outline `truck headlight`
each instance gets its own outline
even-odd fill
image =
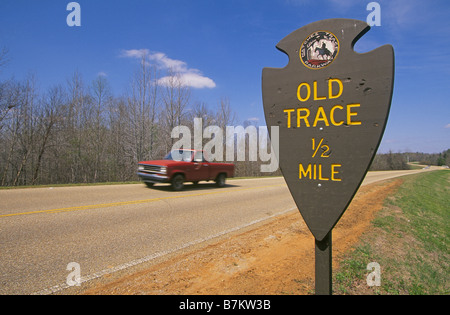
[[[161,172],[162,174],[166,174],[167,172],[167,167],[161,167]]]
[[[143,169],[144,171],[144,166],[143,165],[139,165],[138,168],[138,170],[142,171]]]

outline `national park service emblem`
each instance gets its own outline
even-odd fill
[[[319,69],[323,68],[327,66],[333,62],[337,56],[339,52],[339,42],[337,38],[333,33],[326,31],[318,31],[309,35],[303,42],[301,46],[300,53],[300,58],[305,66],[311,69]]]

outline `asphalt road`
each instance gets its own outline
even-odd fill
[[[283,178],[228,180],[226,188],[217,188],[211,183],[201,183],[197,186],[186,185],[184,191],[174,193],[168,186],[160,185],[150,190],[144,184],[132,185],[85,186],[0,190],[0,294],[45,294],[66,289],[68,276],[73,280],[72,268],[67,269],[69,263],[76,262],[80,268],[82,282],[131,267],[226,234],[290,211],[297,211]],[[422,171],[369,172],[363,184]]]

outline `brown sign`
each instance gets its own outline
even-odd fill
[[[263,100],[267,126],[279,126],[279,163],[285,179],[300,212],[317,241],[321,241],[326,237],[341,217],[362,182],[380,143],[386,124],[392,98],[394,69],[394,54],[392,46],[386,45],[367,53],[356,53],[353,49],[355,42],[371,28],[366,23],[358,20],[340,19],[330,19],[310,24],[295,31],[280,41],[277,48],[289,56],[289,64],[283,69],[263,68],[262,84]]]

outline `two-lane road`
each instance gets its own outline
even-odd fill
[[[47,293],[64,289],[71,270],[66,270],[68,264],[72,262],[79,264],[83,281],[130,267],[225,234],[289,211],[297,211],[283,178],[230,180],[225,188],[219,189],[212,184],[202,183],[196,187],[188,185],[183,192],[174,192],[167,186],[156,186],[151,190],[142,185],[85,186],[0,190],[0,294],[18,294]],[[389,178],[423,171],[372,172],[367,175],[365,184]]]

